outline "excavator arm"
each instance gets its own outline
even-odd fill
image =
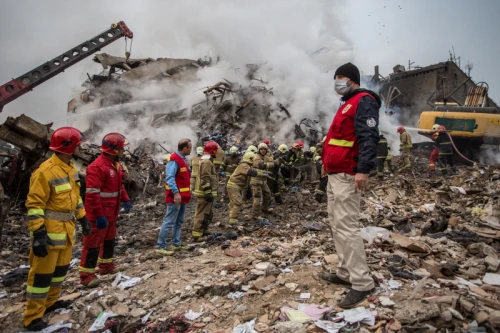
[[[82,60],[122,37],[133,39],[133,33],[122,20],[116,24],[112,24],[109,29],[96,36],[91,39],[84,42],[64,53],[26,73],[17,78],[10,81],[0,87],[0,113],[4,106],[28,92],[34,88]]]

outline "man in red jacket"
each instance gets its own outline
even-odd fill
[[[328,185],[327,189],[329,218],[337,254],[339,258],[339,265],[336,274],[324,274],[322,278],[332,283],[352,286],[345,297],[338,305],[343,308],[350,308],[360,303],[374,291],[374,284],[367,265],[363,241],[361,237],[358,219],[360,210],[361,192],[367,188],[368,176],[370,172],[376,166],[377,148],[379,137],[379,117],[380,99],[374,92],[360,88],[360,73],[356,66],[350,63],[340,66],[335,73],[335,91],[342,96],[341,101],[343,102],[335,115],[324,144],[322,155],[323,167],[322,176],[328,175]]]
[[[120,202],[124,202],[125,212],[130,212],[130,200],[125,189],[122,184],[122,180],[124,173],[119,160],[123,153],[124,147],[129,144],[125,137],[118,133],[110,133],[103,138],[101,148],[102,154],[86,168],[86,194],[84,204],[87,212],[87,216],[92,225],[92,231],[90,235],[83,237],[83,247],[79,271],[81,283],[86,286],[93,287],[99,285],[100,281],[96,277],[95,268],[98,262],[100,275],[115,273],[115,266],[113,262],[114,246],[116,234],[116,223],[120,208]]]

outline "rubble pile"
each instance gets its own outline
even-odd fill
[[[62,299],[74,301],[70,307],[48,317],[51,324],[71,324],[71,331],[118,332],[336,332],[340,329],[368,332],[434,332],[438,331],[497,332],[500,325],[499,218],[500,168],[461,167],[459,174],[446,178],[439,176],[428,177],[416,171],[425,168],[427,161],[417,158],[411,161],[415,172],[401,172],[382,181],[370,180],[370,189],[364,193],[360,221],[368,263],[377,286],[376,292],[355,309],[343,310],[335,306],[347,290],[344,286],[330,284],[320,278],[322,273],[335,270],[338,260],[327,220],[326,203],[318,203],[312,199],[318,180],[284,192],[284,203],[262,221],[250,222],[235,229],[228,228],[227,202],[217,202],[210,234],[202,244],[187,244],[192,224],[194,204],[188,205],[182,238],[189,249],[162,258],[153,252],[165,210],[163,191],[134,199],[130,214],[122,213],[118,222],[116,263],[123,271],[113,276],[99,277],[105,281],[98,290],[84,289],[79,282],[78,270],[81,242],[77,241],[70,270],[63,286]],[[4,227],[0,268],[3,287],[0,292],[1,330],[7,332],[20,331],[24,306],[29,244],[23,211],[18,208],[10,212]],[[245,205],[244,213],[249,213],[251,202]],[[157,187],[152,181],[145,188]]]

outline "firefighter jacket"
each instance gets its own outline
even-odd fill
[[[353,175],[357,173],[369,174],[371,170],[375,167],[377,151],[376,149],[379,139],[379,132],[378,128],[379,118],[380,99],[376,93],[363,89],[356,89],[356,90],[340,99],[344,102],[335,115],[326,137],[323,148],[322,159],[325,170],[330,173],[347,173]]]
[[[234,172],[238,165],[240,161],[241,157],[238,155],[231,155],[227,156],[224,162],[224,165],[222,165],[221,169],[229,176]]]
[[[216,156],[213,162],[217,175],[219,172],[220,168],[224,165],[224,161],[226,157],[225,153],[223,149],[218,149],[216,153]]]
[[[295,164],[298,166],[305,165],[307,161],[306,162],[306,157],[302,149],[299,149],[296,154],[296,160]]]
[[[286,152],[284,157],[284,161],[290,166],[296,163],[297,159],[297,154],[290,149],[290,150]]]
[[[380,139],[377,145],[377,159],[380,158],[381,158],[385,159],[388,155],[388,144],[387,140],[384,135],[380,135],[379,138]]]
[[[259,165],[263,162],[264,162],[265,166],[265,170],[271,170],[275,168],[275,165],[271,157],[267,154],[263,156],[259,153],[257,153],[253,159],[253,165],[252,163],[253,168],[258,169],[260,169]],[[251,178],[250,183],[252,185],[262,185],[266,178],[258,175]]]
[[[316,147],[316,151],[313,156],[313,160],[314,160],[316,156],[321,156],[322,154],[323,148],[323,144],[324,143],[321,142],[317,143],[315,147]]]
[[[227,187],[235,188],[239,191],[241,191],[246,187],[249,177],[253,177],[257,176],[264,171],[254,169],[248,162],[243,162],[238,165],[236,169],[231,176],[228,182]]]
[[[442,132],[440,133],[439,133],[435,141],[435,145],[438,149],[439,151],[439,155],[451,155],[453,154],[453,150],[452,143],[447,132]]]
[[[115,162],[108,158],[105,154],[101,154],[98,158],[89,165],[86,170],[86,185],[85,208],[87,212],[87,216],[89,220],[93,221],[100,217],[105,216],[109,223],[117,220],[120,208],[120,201],[124,202],[130,200],[126,191],[122,184],[122,179],[124,175],[120,162]]]
[[[321,159],[319,159],[319,160],[315,162],[316,172],[317,170],[318,175],[320,175],[321,177],[322,169],[323,164]]]
[[[31,177],[29,192],[26,200],[28,228],[32,237],[34,231],[45,225],[46,230],[48,235],[54,243],[56,248],[63,248],[70,244],[74,244],[75,226],[75,218],[80,219],[86,215],[82,199],[80,196],[80,180],[76,169],[71,161],[69,165],[64,162],[54,153],[51,158],[41,164],[39,168],[34,171]]]
[[[206,193],[212,193],[213,197],[216,197],[218,192],[218,184],[217,175],[214,164],[210,155],[206,154],[201,157],[200,162],[199,170],[198,174],[196,178],[196,183],[194,193],[195,197],[204,197]]]
[[[175,177],[175,183],[181,196],[181,204],[188,204],[191,198],[190,185],[190,173],[186,162],[183,157],[178,155],[177,153],[173,153],[170,158],[170,161],[177,163],[178,168]],[[174,202],[174,194],[166,183],[166,203],[173,204]]]
[[[404,131],[405,132],[400,133],[400,148],[403,149],[408,149],[413,147],[412,144],[412,140],[410,135],[408,132]]]
[[[199,171],[200,162],[201,160],[201,156],[196,155],[191,161],[191,171],[190,188],[193,192],[196,184],[196,179],[198,175]]]

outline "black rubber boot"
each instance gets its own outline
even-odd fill
[[[344,280],[340,278],[335,274],[329,273],[324,273],[326,274],[322,274],[321,277],[322,279],[331,283],[336,284],[351,286],[351,283],[348,281]]]
[[[337,304],[339,307],[344,308],[351,308],[355,306],[363,301],[375,291],[374,287],[373,289],[366,291],[359,291],[352,289],[349,290],[349,291],[342,301]]]
[[[36,318],[38,319],[34,319],[29,325],[23,327],[29,331],[33,331],[35,332],[40,331],[44,329],[49,325],[40,318]]]

